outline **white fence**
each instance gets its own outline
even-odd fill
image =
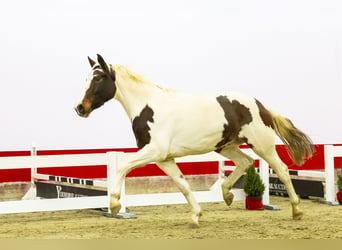
[[[11,213],[49,211],[78,209],[99,208],[109,207],[109,201],[110,195],[108,191],[113,184],[112,177],[114,176],[116,167],[121,160],[130,153],[114,152],[107,152],[109,153],[95,154],[63,155],[35,156],[0,157],[0,169],[17,169],[30,168],[33,175],[36,175],[35,168],[58,167],[83,166],[85,167],[93,165],[107,165],[107,189],[108,195],[104,196],[81,197],[75,198],[47,199],[8,201],[0,202],[0,214]],[[144,194],[126,195],[123,184],[123,192],[121,195],[122,208],[120,212],[124,212],[127,206],[141,206],[171,204],[178,204],[187,203],[181,192],[171,193]],[[219,170],[218,179],[215,185],[209,191],[203,191],[193,192],[199,202],[212,202],[223,201],[220,184],[222,181],[222,171],[224,171],[224,163],[227,159],[213,152],[207,154],[178,158],[176,162],[206,162],[215,161],[219,162]],[[261,170],[261,174],[267,190],[263,198],[266,205],[269,203],[268,180],[268,166],[265,162],[261,160],[260,165],[265,170]],[[236,199],[244,199],[244,193],[242,189],[233,190]],[[261,159],[249,149],[244,149],[244,151],[259,161]]]
[[[34,174],[34,169],[38,168],[53,167],[60,167],[102,165],[107,165],[107,191],[111,190],[113,184],[112,177],[114,176],[116,167],[121,160],[130,153],[114,152],[107,152],[109,153],[93,154],[65,155],[35,156],[0,157],[0,169],[17,169],[30,168]],[[9,201],[0,202],[0,214],[12,213],[29,212],[50,211],[80,209],[99,208],[109,207],[110,193],[109,191],[108,195],[102,196],[81,197],[75,198],[47,199]],[[210,190],[194,192],[195,196],[199,202],[214,202],[223,201],[220,184],[221,184],[224,170],[225,170],[224,163],[227,159],[213,152],[207,154],[183,157],[176,160],[178,162],[206,162],[215,161],[219,162],[219,167],[218,180]],[[173,193],[142,194],[128,195],[125,194],[124,187],[121,197],[122,208],[120,212],[125,212],[127,206],[141,206],[171,204],[178,204],[187,203],[181,192]],[[326,201],[330,203],[336,203],[336,187],[334,179],[334,157],[342,157],[342,146],[335,146],[325,145],[325,159]],[[242,150],[254,159],[260,161],[260,174],[265,186],[263,201],[265,205],[269,205],[269,167],[266,162],[258,157],[251,149],[244,149]],[[243,199],[244,195],[243,190],[233,190],[236,199]]]
[[[205,154],[199,155],[194,155],[178,158],[176,160],[177,163],[186,162],[218,162],[219,164],[218,177],[216,183],[207,191],[198,191],[192,192],[198,202],[219,202],[223,201],[222,194],[221,185],[224,179],[224,173],[229,167],[224,167],[224,162],[230,160],[214,152]],[[143,194],[126,195],[122,196],[122,204],[126,204],[126,206],[145,206],[154,205],[177,204],[185,204],[186,201],[183,195],[179,191],[174,193],[163,193]],[[250,149],[244,149],[242,150],[256,160],[260,160],[260,174],[265,185],[265,191],[263,197],[263,202],[265,205],[269,205],[269,167],[267,163],[258,156]],[[245,198],[245,192],[241,189],[233,189],[230,191],[234,193],[234,200],[241,200]]]
[[[51,167],[84,166],[97,165],[105,165],[110,166],[114,164],[106,164],[111,162],[116,159],[111,159],[110,154],[88,154],[86,155],[62,155],[40,156],[30,156],[8,157],[0,157],[0,169],[28,169]],[[108,196],[97,196],[93,197],[68,198],[58,199],[45,199],[29,200],[7,201],[0,202],[0,214],[13,213],[46,211],[69,210],[76,209],[99,208],[108,207],[109,201]],[[112,171],[111,167],[107,167],[108,175]]]
[[[338,204],[336,197],[337,188],[335,183],[335,179],[334,158],[337,157],[342,157],[342,146],[325,145],[324,148],[324,155],[325,173],[326,187],[325,198],[327,203],[334,204]]]

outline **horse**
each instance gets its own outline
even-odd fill
[[[172,179],[184,196],[191,207],[191,219],[190,226],[198,227],[201,214],[201,208],[191,192],[189,184],[175,162],[175,158],[190,155],[207,153],[213,151],[235,162],[236,168],[224,181],[221,186],[224,200],[229,207],[233,200],[233,195],[230,191],[233,185],[254,162],[252,158],[240,150],[239,146],[244,143],[250,146],[254,152],[266,161],[273,169],[286,187],[292,207],[292,216],[294,220],[302,219],[303,213],[299,206],[300,200],[296,194],[288,172],[288,168],[279,157],[275,148],[275,138],[276,134],[283,142],[295,164],[300,165],[314,153],[314,149],[311,139],[299,129],[288,119],[268,109],[258,99],[238,93],[230,92],[221,95],[180,93],[174,90],[157,85],[147,80],[141,75],[124,66],[108,64],[101,55],[97,54],[97,62],[88,57],[91,69],[87,79],[87,84],[81,99],[74,108],[79,116],[86,118],[95,110],[111,99],[116,99],[122,106],[129,117],[139,150],[127,159],[118,167],[114,180],[114,186],[110,194],[110,208],[112,215],[116,215],[121,208],[120,199],[121,187],[126,174],[134,168],[141,167],[153,162]]]

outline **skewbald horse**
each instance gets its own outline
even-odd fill
[[[132,123],[132,127],[139,151],[135,153],[119,166],[114,179],[115,186],[111,192],[110,208],[113,215],[117,214],[120,209],[120,196],[122,183],[127,173],[133,169],[154,162],[172,179],[188,201],[192,209],[191,226],[198,227],[201,214],[201,209],[194,197],[187,182],[175,162],[174,158],[189,155],[206,153],[214,151],[232,160],[237,166],[235,170],[222,184],[223,197],[228,206],[233,202],[233,195],[230,190],[235,182],[241,177],[248,167],[254,164],[253,159],[241,151],[238,146],[246,142],[249,146],[272,167],[286,187],[292,207],[292,215],[295,220],[301,219],[303,214],[299,207],[300,201],[291,182],[287,167],[280,159],[275,149],[275,134],[283,141],[294,162],[298,165],[302,164],[304,160],[311,157],[314,151],[310,138],[292,124],[290,120],[264,107],[262,103],[251,97],[236,93],[228,93],[216,96],[207,94],[200,95],[180,93],[154,84],[149,82],[139,75],[122,66],[108,64],[101,56],[97,54],[97,63],[88,57],[89,62],[92,69],[87,79],[87,86],[81,100],[76,104],[75,109],[78,115],[82,117],[88,117],[91,112],[113,98],[120,102]]]

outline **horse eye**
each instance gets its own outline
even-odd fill
[[[102,78],[103,77],[96,75],[98,76],[96,76],[92,79],[97,82],[101,80]]]

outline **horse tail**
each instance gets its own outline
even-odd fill
[[[297,128],[294,125],[289,119],[282,116],[278,114],[272,113],[272,118],[273,128],[276,133],[286,146],[287,150],[290,154],[291,157],[295,164],[302,165],[305,159],[307,159],[311,157],[315,150],[313,144],[311,140],[307,135]]]

